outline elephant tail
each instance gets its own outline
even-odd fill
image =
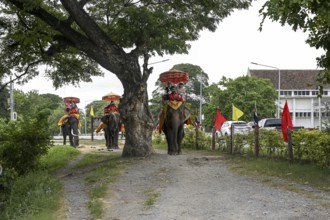
[[[71,133],[73,136],[79,136],[79,134],[81,134],[80,130],[78,128],[78,134],[74,134],[73,130],[72,128]]]

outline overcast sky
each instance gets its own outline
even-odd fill
[[[253,6],[248,10],[240,11],[236,11],[229,17],[219,24],[217,31],[213,33],[207,31],[201,32],[199,40],[191,43],[191,48],[188,55],[181,55],[158,57],[151,58],[149,62],[151,63],[169,59],[168,61],[159,63],[153,65],[154,69],[148,81],[148,92],[150,97],[160,73],[164,72],[172,68],[175,64],[187,63],[200,66],[209,77],[209,83],[218,82],[224,76],[234,79],[235,77],[246,75],[248,68],[253,69],[258,69],[263,68],[250,63],[254,62],[267,65],[277,67],[281,69],[317,69],[316,57],[320,56],[323,52],[309,47],[305,42],[308,35],[300,31],[295,32],[289,27],[282,27],[280,24],[267,21],[264,25],[262,32],[258,31],[259,25],[261,21],[258,12],[262,5],[266,1],[254,1]],[[62,97],[71,96],[79,97],[81,101],[78,107],[82,108],[93,100],[101,100],[102,96],[110,92],[114,92],[119,94],[123,94],[123,89],[121,83],[112,72],[105,72],[105,77],[93,77],[93,83],[81,83],[80,87],[66,86],[57,90],[54,89],[51,82],[46,80],[41,76],[22,86],[15,85],[14,87],[25,92],[35,89],[38,90],[39,94],[48,93],[56,94]]]

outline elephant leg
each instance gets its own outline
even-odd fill
[[[63,134],[63,145],[66,145],[66,134]]]
[[[169,141],[168,143],[169,147],[169,155],[174,155],[175,153],[175,145],[176,135],[173,135],[173,131],[169,132],[169,139],[168,137]]]
[[[184,130],[182,126],[182,129],[179,130],[178,139],[178,152],[177,150],[178,154],[182,154],[181,148],[181,144],[184,137]]]
[[[104,134],[106,142],[106,147],[109,148],[109,135],[107,130],[105,130]]]
[[[69,136],[70,146],[74,147],[73,136],[70,132]]]

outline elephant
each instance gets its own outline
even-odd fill
[[[181,144],[184,137],[184,124],[186,120],[190,117],[190,112],[187,111],[184,105],[180,102],[181,104],[176,107],[171,104],[171,102],[169,102],[167,106],[167,110],[166,110],[164,122],[164,126],[163,130],[168,144],[168,154],[170,155],[174,155],[181,154]]]
[[[105,133],[106,145],[108,150],[115,149],[119,149],[118,142],[120,119],[120,114],[116,112],[109,112],[108,114],[103,116],[101,119],[101,120],[105,126],[104,129]]]
[[[69,114],[67,118],[68,119],[66,123],[68,128],[68,136],[69,134],[70,145],[73,147],[78,147],[79,145],[79,136],[80,132],[79,127],[79,117],[77,117],[73,114]]]

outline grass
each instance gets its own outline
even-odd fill
[[[160,196],[160,193],[158,191],[150,189],[150,190],[145,191],[145,193],[147,197],[146,202],[145,200],[144,206],[146,210],[150,209],[154,204],[159,196]]]
[[[262,177],[277,177],[293,183],[297,183],[305,185],[309,185],[326,191],[330,191],[330,185],[329,187],[330,177],[330,169],[326,168],[322,168],[314,165],[306,164],[291,164],[286,161],[282,160],[274,160],[263,158],[256,159],[254,158],[248,158],[236,156],[228,156],[227,154],[226,158],[227,164],[229,164],[232,170],[238,173],[252,175]]]

